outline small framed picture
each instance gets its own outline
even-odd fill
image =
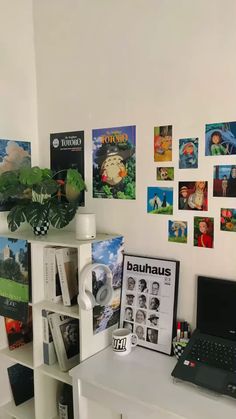
[[[129,329],[137,335],[139,345],[144,347],[171,355],[172,353],[172,346],[173,334],[175,330],[179,272],[179,262],[174,260],[147,257],[131,255],[124,255],[123,280],[121,302],[121,308],[120,327],[124,327]]]

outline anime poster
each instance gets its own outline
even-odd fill
[[[221,210],[220,225],[220,229],[223,231],[232,232],[236,232],[236,209],[228,208],[222,208]]]
[[[156,180],[165,181],[170,180],[170,181],[174,180],[174,167],[157,167],[156,170]]]
[[[224,122],[222,123],[206,124],[205,131],[205,155],[209,156],[228,155],[232,155],[236,154],[236,122]]]
[[[236,197],[236,165],[222,165],[220,166],[214,166],[213,177],[213,196],[218,197]]]
[[[17,170],[24,167],[31,167],[31,146],[30,142],[23,141],[11,140],[0,139],[0,174],[4,173],[4,172],[13,170]],[[9,211],[13,207],[15,203],[13,199],[6,202],[1,202],[1,196],[0,199],[0,211]]]
[[[122,277],[122,270],[124,246],[124,241],[123,237],[116,237],[110,240],[105,240],[92,243],[92,263],[101,263],[107,265],[111,269],[113,276],[113,298],[110,305],[102,306],[98,305],[93,308],[93,333],[96,334],[119,322],[120,310],[121,289]],[[103,270],[99,270],[99,268],[93,271],[93,275],[92,278],[93,294],[95,298],[98,291],[104,284],[106,280],[106,275]]]
[[[179,142],[179,168],[182,169],[189,169],[198,168],[198,138],[188,138],[184,139],[180,139]]]
[[[157,214],[172,215],[173,213],[173,188],[167,187],[148,187],[147,190],[147,212],[151,214]]]
[[[213,218],[205,217],[194,217],[194,246],[208,248],[213,248],[214,238],[214,220]]]
[[[169,242],[180,243],[187,243],[187,232],[188,234],[187,227],[187,222],[185,221],[175,221],[169,220],[168,225],[168,240]]]
[[[208,181],[186,181],[184,182],[179,182],[179,210],[194,210],[207,211],[208,207]]]
[[[135,199],[135,180],[136,176],[135,157],[136,131],[136,126],[125,126],[123,127],[118,127],[99,129],[95,129],[92,131],[93,141],[93,198]]]
[[[166,125],[168,126],[164,126],[154,127],[154,162],[172,161],[172,125]]]

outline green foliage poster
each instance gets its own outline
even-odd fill
[[[0,315],[17,320],[26,321],[28,314],[29,290],[29,263],[28,242],[24,240],[13,239],[4,237],[0,237]]]

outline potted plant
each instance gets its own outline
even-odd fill
[[[67,169],[65,181],[58,181],[53,173],[50,169],[35,167],[30,168],[22,168],[18,170],[5,172],[0,175],[0,201],[12,201],[12,207],[7,217],[8,226],[11,231],[17,230],[24,221],[28,222],[33,228],[35,233],[46,230],[50,225],[56,228],[63,228],[72,220],[75,215],[79,202],[79,197],[81,192],[87,188],[80,173],[75,169]]]

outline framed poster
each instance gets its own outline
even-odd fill
[[[179,268],[179,261],[131,255],[124,255],[123,278],[121,305],[120,327],[128,328],[138,335],[138,345],[170,355],[172,354],[172,342],[175,332],[178,288]]]

